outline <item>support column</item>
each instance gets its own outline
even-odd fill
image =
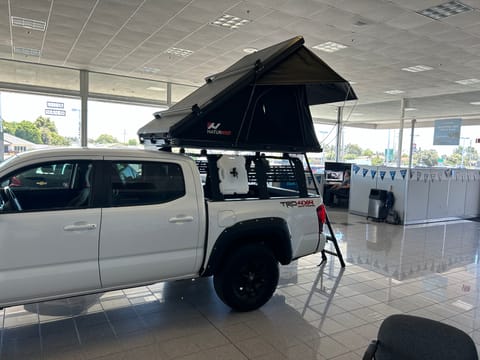
[[[339,162],[340,158],[340,156],[343,146],[343,106],[337,108],[337,126],[336,139],[336,143],[335,158],[336,162]]]
[[[405,113],[405,109],[407,101],[407,99],[403,98],[401,100],[401,109],[400,124],[398,141],[397,160],[397,167],[400,167],[401,163],[402,148],[403,136],[404,123]]]
[[[168,108],[169,107],[171,107],[172,103],[172,84],[169,82],[167,82],[167,96],[166,100]]]
[[[411,134],[410,145],[409,162],[408,166],[409,170],[411,169],[413,157],[413,151],[414,137],[414,133],[415,129],[416,119],[412,119],[411,124]]]
[[[80,70],[80,90],[81,110],[81,114],[80,137],[80,143],[82,147],[86,147],[88,144],[87,117],[88,119],[88,102],[89,74],[87,70]]]
[[[4,140],[3,119],[2,115],[1,100],[1,92],[0,95],[0,161],[1,163],[4,159],[4,147],[5,149]]]

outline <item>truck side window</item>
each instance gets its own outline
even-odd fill
[[[41,163],[21,169],[10,174],[0,180],[1,186],[1,194],[4,205],[2,211],[36,211],[62,209],[83,208],[89,206],[90,196],[90,186],[92,178],[92,163],[85,161],[64,161],[60,162]]]
[[[183,173],[179,164],[156,162],[138,162],[112,161],[110,168],[110,180],[111,206],[133,206],[155,204],[163,203],[175,200],[185,195],[185,187]]]

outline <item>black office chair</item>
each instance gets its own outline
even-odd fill
[[[378,332],[378,339],[373,341],[368,347],[363,357],[363,360],[447,360],[478,360],[478,356],[475,344],[469,335],[462,331],[452,326],[433,320],[410,315],[396,314],[386,318],[381,325]]]

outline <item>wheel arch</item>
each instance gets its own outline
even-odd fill
[[[272,252],[275,258],[283,265],[289,264],[292,260],[292,253],[291,238],[288,226],[285,220],[281,218],[270,217],[255,219],[239,222],[224,230],[217,239],[213,248],[207,264],[202,272],[201,276],[209,276],[214,274],[222,265],[227,255],[242,245],[257,243],[261,243],[268,247]]]

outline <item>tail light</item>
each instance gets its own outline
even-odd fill
[[[324,204],[319,205],[316,210],[319,224],[319,232],[322,233],[323,231],[323,226],[326,222],[326,209]]]

